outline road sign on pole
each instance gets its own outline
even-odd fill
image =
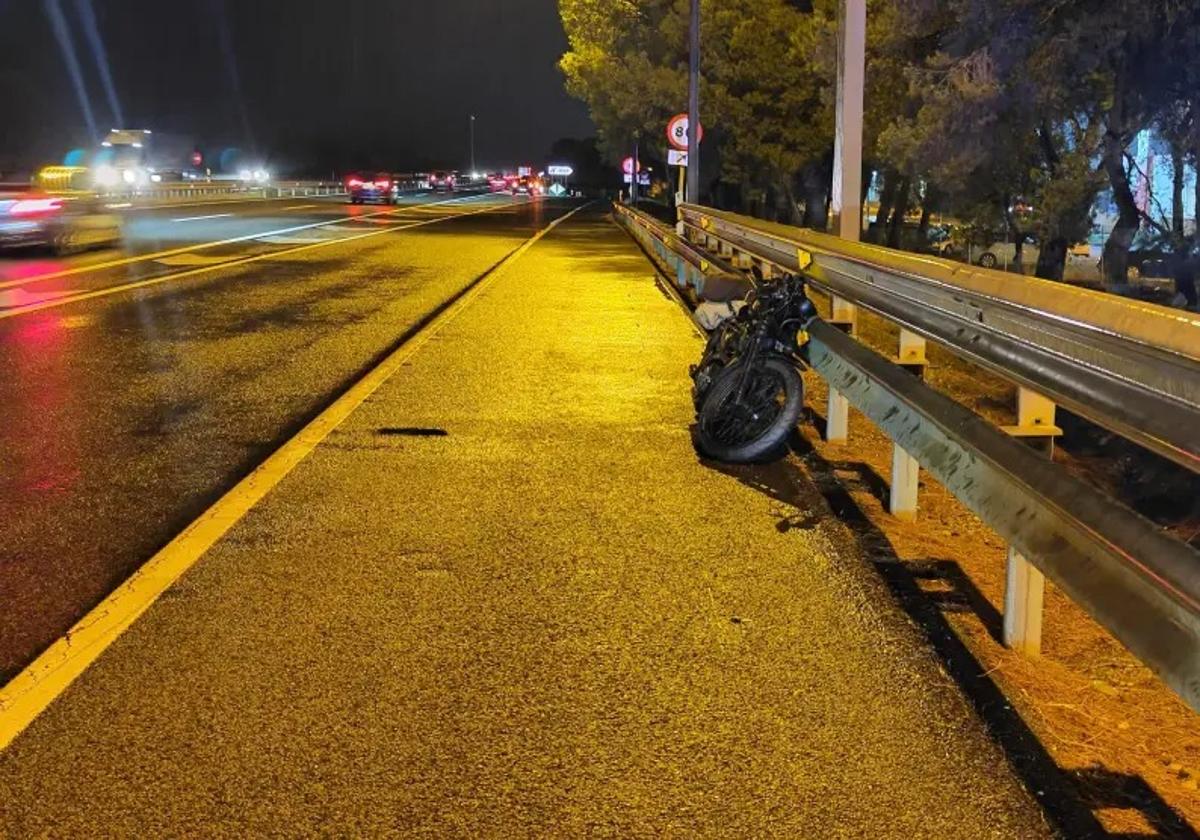
[[[667,128],[667,137],[672,146],[685,152],[688,148],[688,131],[689,119],[687,113],[681,113],[673,117],[669,122]],[[699,125],[697,142],[703,137],[703,126]]]
[[[622,163],[622,172],[628,175],[633,173],[634,157],[630,156],[624,159]]]
[[[675,166],[688,167],[689,152],[671,148],[668,152],[668,165]]]

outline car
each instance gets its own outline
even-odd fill
[[[500,173],[495,173],[488,176],[488,185],[490,193],[496,193],[507,192],[509,189],[509,179],[504,175]]]
[[[50,192],[27,185],[0,185],[0,248],[36,246],[49,248],[58,255],[65,255],[91,248],[112,246],[121,240],[121,219],[98,194],[86,191]]]
[[[1012,242],[996,241],[975,252],[974,263],[985,268],[1002,268],[1006,270],[1015,261],[1016,247]],[[1022,247],[1021,254],[1023,267],[1029,272],[1037,264],[1040,248],[1037,238],[1028,237]],[[1068,264],[1087,262],[1091,256],[1090,244],[1083,242],[1068,246],[1067,259]]]
[[[457,175],[452,172],[438,171],[430,174],[429,179],[429,187],[432,191],[437,192],[441,191],[448,192],[454,192],[457,185]]]
[[[399,201],[400,181],[390,173],[382,173],[366,174],[356,173],[346,177],[345,184],[352,204],[360,204],[372,202],[395,204]]]
[[[544,193],[544,187],[539,179],[531,176],[521,176],[513,180],[511,187],[511,193],[514,197],[519,194],[524,194],[532,196],[539,195]]]

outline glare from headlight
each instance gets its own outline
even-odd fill
[[[99,166],[94,173],[94,179],[97,186],[104,187],[112,187],[117,185],[120,180],[120,175],[116,168],[109,166]]]

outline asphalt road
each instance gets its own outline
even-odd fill
[[[0,260],[0,542],[0,684],[6,681],[391,346],[406,328],[513,250],[537,228],[572,205],[501,196],[441,196],[412,197],[396,208],[317,199],[240,202],[137,210],[126,218],[124,248],[58,260],[35,253],[9,253]]]
[[[0,837],[524,837],[1039,838],[1052,836],[1036,802],[909,620],[802,472],[727,469],[696,458],[686,369],[702,345],[683,315],[655,286],[650,265],[625,234],[596,211],[569,218],[501,269],[402,351],[391,376],[278,482],[0,756]],[[179,416],[135,413],[148,426],[133,449],[166,451],[134,459],[124,489],[143,494],[127,521],[142,524],[160,496],[188,487],[213,453],[245,455],[268,434],[262,417],[287,415],[336,377],[334,359],[410,316],[411,302],[457,271],[467,276],[506,250],[537,215],[527,207],[496,219],[481,215],[353,246],[335,269],[232,279],[180,302],[161,292],[147,302],[163,337],[179,335],[179,352],[151,351],[139,375],[177,392],[130,388],[132,406],[183,406]],[[112,312],[106,334],[144,335],[138,315]],[[214,399],[200,375],[230,382]],[[81,452],[92,442],[63,429]]]

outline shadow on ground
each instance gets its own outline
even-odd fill
[[[1094,768],[1070,773],[1059,767],[949,623],[946,613],[974,613],[994,639],[1000,639],[1002,617],[953,560],[906,561],[899,558],[889,538],[873,523],[848,490],[856,483],[879,498],[886,498],[886,483],[868,464],[852,461],[828,461],[796,433],[789,442],[792,458],[765,465],[734,466],[705,461],[706,465],[798,511],[781,516],[777,529],[813,529],[833,515],[845,526],[860,556],[868,558],[898,604],[917,624],[948,674],[955,680],[1025,785],[1036,796],[1052,826],[1063,836],[1074,838],[1198,838],[1197,834],[1141,777]],[[1115,834],[1105,831],[1096,813],[1105,809],[1137,811],[1154,833]]]

